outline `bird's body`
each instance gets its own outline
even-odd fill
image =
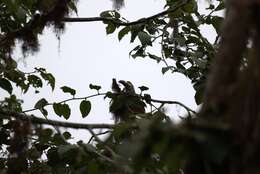
[[[141,99],[135,92],[134,87],[131,82],[127,81],[119,81],[119,83],[123,85],[123,89],[120,88],[115,79],[113,79],[112,85],[112,89],[115,95],[114,96],[111,101],[110,106],[110,111],[113,115],[116,123],[121,122],[126,122],[131,120],[134,119],[137,114],[141,114],[145,113],[145,104]]]

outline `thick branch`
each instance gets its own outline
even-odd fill
[[[12,117],[23,120],[28,120],[35,124],[42,124],[56,126],[68,128],[81,129],[113,129],[114,127],[114,125],[110,124],[91,124],[77,123],[67,122],[52,120],[48,119],[48,120],[41,118],[39,118],[33,115],[29,115],[13,112],[1,111],[0,109],[0,117],[7,119],[11,119],[9,118]]]

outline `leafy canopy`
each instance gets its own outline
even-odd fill
[[[163,62],[162,73],[181,73],[190,79],[196,92],[195,99],[197,104],[201,104],[208,71],[219,42],[218,36],[223,18],[215,13],[224,9],[224,0],[211,0],[203,14],[198,9],[198,3],[194,0],[165,0],[165,10],[155,15],[130,22],[125,19],[117,10],[110,10],[101,12],[99,17],[93,18],[73,18],[69,16],[73,13],[77,13],[77,2],[73,0],[1,0],[0,5],[0,88],[10,95],[0,102],[0,138],[1,148],[0,169],[1,173],[94,173],[179,173],[184,170],[188,171],[187,166],[192,166],[194,173],[215,173],[220,170],[218,166],[222,164],[227,154],[229,147],[227,127],[221,124],[208,125],[203,122],[191,122],[197,113],[178,101],[167,101],[154,99],[148,94],[149,88],[145,86],[139,86],[140,94],[130,92],[126,82],[121,85],[118,91],[102,91],[102,87],[91,83],[88,88],[93,91],[93,95],[87,96],[78,96],[76,90],[68,86],[59,88],[71,98],[61,101],[48,101],[44,98],[40,99],[31,110],[23,110],[22,101],[17,98],[13,92],[13,88],[20,88],[24,94],[31,88],[37,93],[44,85],[43,80],[54,90],[55,86],[55,77],[45,69],[36,67],[31,73],[25,73],[19,69],[12,52],[18,40],[21,44],[24,56],[39,51],[39,42],[38,38],[46,27],[53,27],[58,36],[62,34],[66,22],[85,20],[85,22],[100,21],[104,22],[106,34],[114,34],[118,31],[118,39],[122,40],[126,35],[130,35],[130,42],[139,43],[129,52],[132,58],[142,57],[152,59],[159,63]],[[101,96],[111,101],[110,109],[111,113],[118,112],[129,119],[122,119],[114,125],[104,124],[81,124],[58,121],[48,119],[48,110],[53,109],[56,115],[67,120],[71,117],[70,102],[80,101],[79,110],[83,118],[88,116],[92,109],[91,98]],[[166,104],[178,104],[188,112],[181,125],[173,125],[169,116],[163,111]],[[60,131],[59,127],[88,129],[92,136],[89,141],[81,140],[74,144],[70,143],[72,136],[69,131]],[[214,43],[209,42],[199,29],[204,25],[214,27],[217,36]],[[38,110],[43,114],[44,118],[33,116],[29,112]],[[160,44],[161,50],[160,54],[153,51],[153,46]],[[97,133],[93,129],[99,129],[105,132]],[[105,139],[98,137],[106,133]],[[54,126],[49,128],[44,125]]]

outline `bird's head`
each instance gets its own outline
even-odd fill
[[[133,84],[129,81],[120,80],[119,83],[123,85],[124,87],[123,91],[126,93],[134,95],[135,93],[136,95],[135,90]]]

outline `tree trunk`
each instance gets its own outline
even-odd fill
[[[260,26],[258,20],[260,20],[260,7],[256,1],[247,1],[229,0],[227,3],[226,19],[223,27],[220,45],[215,59],[212,64],[212,70],[209,77],[206,90],[204,104],[200,113],[200,118],[212,119],[224,122],[230,125],[233,135],[231,140],[233,149],[227,163],[228,165],[226,169],[227,173],[236,174],[254,174],[259,173],[260,148]],[[246,57],[249,64],[244,68],[242,68],[242,59]]]

